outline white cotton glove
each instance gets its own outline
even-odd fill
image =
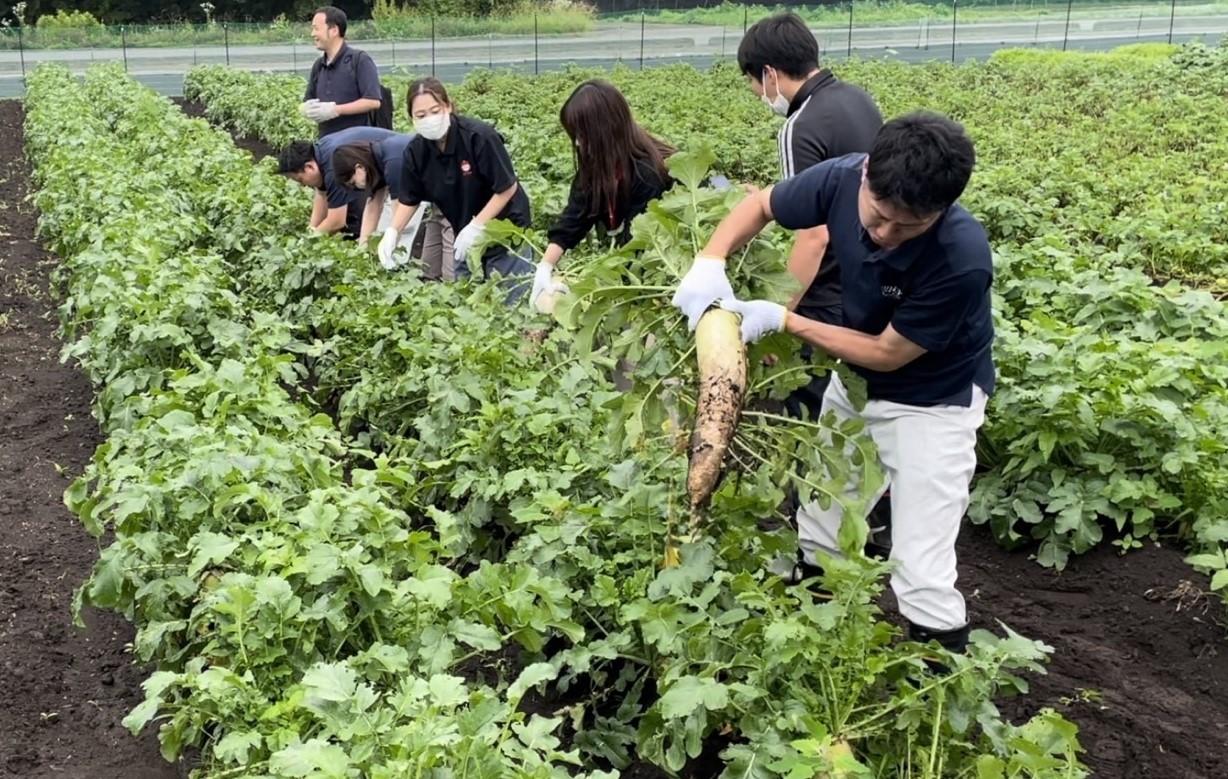
[[[387,270],[392,270],[398,265],[393,255],[399,243],[400,233],[393,227],[388,227],[385,232],[378,246],[378,254],[380,265]]]
[[[553,281],[553,272],[556,267],[543,260],[537,264],[533,283],[529,297],[530,304],[540,310],[539,299],[543,293],[565,294],[568,290],[566,283]]]
[[[338,117],[339,113],[335,102],[323,102],[316,100],[311,100],[304,103],[302,107],[303,112],[306,117],[313,122],[320,123],[334,119]]]
[[[734,299],[734,292],[725,274],[725,262],[720,259],[699,255],[695,259],[691,267],[681,281],[671,301],[688,319],[688,326],[691,331],[695,330],[701,317],[712,304],[722,299]]]
[[[314,112],[320,101],[317,99],[310,99],[301,103],[299,109],[302,116],[310,120],[312,112]]]
[[[472,221],[456,235],[454,241],[454,260],[459,264],[467,262],[468,254],[485,232],[485,226]]]
[[[720,301],[720,308],[741,315],[741,332],[743,343],[752,343],[769,334],[783,330],[785,326],[788,310],[785,306],[765,300],[743,301],[730,298]]]

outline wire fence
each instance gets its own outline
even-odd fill
[[[682,61],[702,66],[733,56],[747,26],[782,6],[695,4],[695,0],[672,0],[622,9],[615,0],[604,14],[535,14],[489,19],[459,19],[424,16],[389,21],[352,23],[347,39],[371,54],[382,70],[402,70],[456,80],[474,68],[510,69],[534,73],[574,63],[605,68],[620,63],[640,68]],[[980,59],[1001,48],[1104,49],[1137,42],[1182,43],[1197,40],[1214,43],[1228,35],[1228,0],[1150,0],[1146,2],[1109,2],[1089,0],[946,0],[920,3],[864,1],[794,7],[813,29],[825,58],[886,57],[912,61]],[[41,62],[60,62],[79,72],[95,62],[120,62],[130,73],[166,94],[177,94],[182,88],[182,73],[199,64],[223,64],[249,70],[306,73],[317,56],[306,23],[257,24],[218,22],[209,24],[106,26],[66,29],[0,27],[0,96],[22,95],[25,73]]]

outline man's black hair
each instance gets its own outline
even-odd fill
[[[340,37],[344,38],[346,34],[348,22],[347,16],[343,10],[334,6],[325,6],[316,9],[312,14],[312,18],[317,15],[323,14],[325,18],[326,27],[337,27]]]
[[[975,164],[975,149],[961,124],[933,112],[918,111],[889,121],[879,130],[869,155],[867,182],[872,194],[919,217],[925,217],[945,210],[961,196],[969,180]]]
[[[782,12],[758,21],[747,30],[738,47],[737,58],[742,73],[761,80],[764,67],[770,67],[792,78],[801,79],[818,68],[819,48],[817,40],[801,18],[793,12]]]
[[[287,175],[301,173],[309,162],[316,162],[314,144],[308,141],[297,140],[292,142],[280,151],[278,158],[278,174]]]

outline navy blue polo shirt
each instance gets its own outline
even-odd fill
[[[986,234],[977,220],[961,206],[954,203],[927,232],[891,250],[883,250],[871,241],[860,220],[858,202],[865,154],[852,154],[825,161],[774,187],[771,198],[772,213],[779,224],[792,231],[826,225],[830,236],[829,248],[840,265],[844,327],[878,336],[888,325],[927,352],[894,372],[881,372],[849,366],[867,381],[869,398],[920,406],[970,405],[973,383],[990,395],[995,384],[992,356],[993,327],[991,310],[992,254]]]
[[[318,99],[323,102],[334,102],[340,105],[349,103],[359,99],[381,99],[380,83],[378,70],[373,60],[367,53],[343,43],[336,56],[330,63],[324,54],[314,62],[303,100]],[[320,138],[348,128],[368,126],[368,113],[340,116],[320,124],[318,129]]]
[[[385,181],[390,198],[400,199],[405,191],[403,185],[403,159],[406,149],[414,137],[414,134],[398,134],[372,145],[373,155]]]
[[[389,130],[373,127],[355,127],[332,133],[319,139],[314,145],[316,161],[323,177],[323,184],[319,190],[325,194],[330,209],[346,206],[352,201],[366,195],[360,190],[349,190],[334,179],[332,162],[334,153],[341,146],[363,142],[378,143],[389,139],[397,134]]]

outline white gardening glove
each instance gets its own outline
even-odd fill
[[[546,292],[560,288],[565,291],[566,287],[561,282],[556,284],[553,280],[554,265],[543,260],[538,262],[528,302],[535,306],[540,295]]]
[[[454,257],[457,264],[467,262],[467,257],[470,251],[485,232],[485,226],[472,221],[457,234],[454,240]]]
[[[741,315],[741,331],[743,343],[752,343],[769,334],[783,330],[785,326],[788,310],[785,306],[765,300],[743,301],[730,298],[720,301],[720,308]]]
[[[299,108],[300,112],[304,118],[311,119],[311,114],[320,101],[317,99],[310,99],[301,103]]]
[[[322,123],[337,118],[339,115],[336,102],[323,102],[318,101],[307,101],[304,105],[304,114],[310,120],[317,123]]]
[[[397,263],[393,255],[399,243],[400,235],[399,231],[392,227],[388,227],[385,232],[378,246],[378,254],[380,265],[387,270],[392,270],[396,267]]]
[[[699,320],[709,307],[719,299],[734,299],[734,292],[725,274],[725,262],[721,259],[700,255],[695,258],[691,267],[681,281],[671,301],[688,319],[688,327],[692,332],[697,327]]]

